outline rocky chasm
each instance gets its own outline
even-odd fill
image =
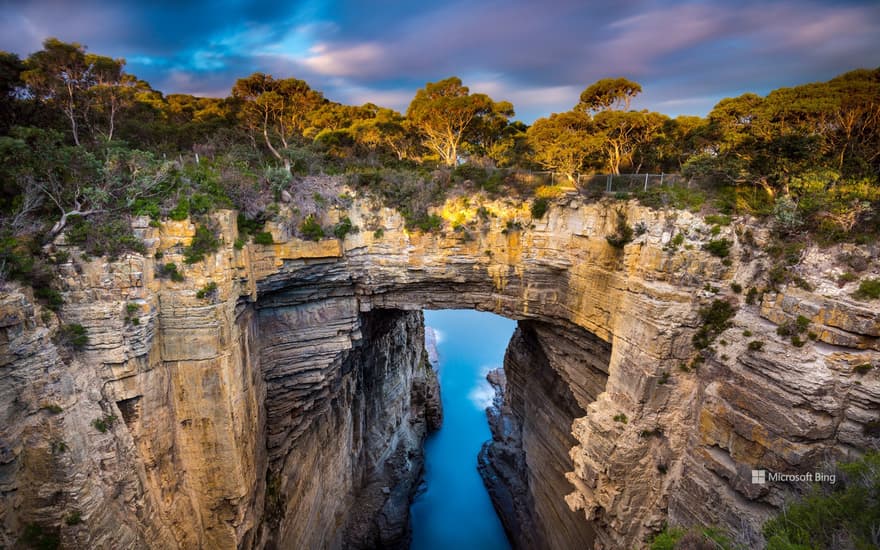
[[[704,219],[686,212],[650,210],[634,203],[588,202],[572,195],[537,220],[530,220],[528,206],[496,201],[477,208],[462,204],[442,214],[468,230],[410,234],[397,213],[358,198],[344,213],[362,231],[317,242],[295,239],[289,223],[269,223],[275,244],[236,246],[235,213],[219,212],[214,217],[225,246],[202,262],[182,268],[183,282],[159,277],[159,264],[182,261],[182,250],[196,230],[188,221],[138,227],[150,251],[112,261],[83,258],[76,250],[62,267],[65,323],[81,323],[89,337],[83,350],[72,351],[58,342],[59,323],[22,288],[7,288],[0,299],[0,546],[13,547],[25,531],[56,535],[69,548],[361,548],[406,546],[409,503],[420,477],[422,440],[441,419],[436,381],[424,351],[422,308],[454,308],[490,311],[520,321],[505,358],[505,372],[491,377],[501,390],[489,415],[494,437],[479,456],[479,466],[513,544],[520,548],[637,548],[667,522],[726,526],[744,541],[760,544],[760,524],[777,512],[795,485],[752,485],[751,468],[798,473],[878,447],[877,414],[880,403],[879,369],[857,369],[880,360],[880,317],[876,302],[859,303],[825,281],[822,269],[804,270],[813,292],[785,285],[752,305],[728,289],[735,280],[747,286],[762,279],[770,263],[760,249],[739,241],[745,220],[721,229],[734,246],[728,263],[700,249],[712,236]],[[719,298],[733,303],[737,312],[707,361],[689,369],[701,306]],[[808,317],[815,339],[798,348],[774,332],[799,316]],[[619,213],[647,230],[621,249],[609,245]],[[762,349],[749,349],[748,333],[762,338]],[[822,265],[820,251],[804,261]],[[680,247],[669,243],[678,234],[686,236]],[[753,227],[758,244],[766,236]]]

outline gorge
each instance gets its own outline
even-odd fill
[[[646,208],[635,201],[589,200],[573,192],[557,199],[545,216],[533,220],[528,205],[499,199],[478,205],[450,199],[439,212],[447,224],[440,233],[408,232],[400,214],[359,196],[347,208],[326,212],[330,224],[346,216],[361,230],[338,239],[296,239],[286,206],[267,227],[274,243],[237,246],[235,212],[213,213],[224,246],[205,260],[183,267],[183,282],[160,276],[164,262],[182,263],[182,248],[196,232],[189,220],[136,227],[149,252],[116,259],[85,258],[74,249],[63,265],[64,319],[84,326],[90,338],[80,351],[59,343],[59,326],[23,286],[4,293],[0,305],[0,545],[11,546],[28,527],[58,534],[65,548],[345,548],[405,547],[409,539],[409,506],[423,465],[422,444],[442,416],[436,382],[424,350],[422,309],[472,309],[496,313],[519,322],[504,360],[505,377],[492,377],[502,392],[489,416],[494,440],[480,453],[480,469],[515,548],[627,548],[642,545],[666,523],[717,525],[737,533],[744,543],[760,544],[760,524],[778,511],[796,484],[752,485],[752,468],[796,474],[879,447],[880,369],[858,370],[880,362],[880,313],[824,281],[822,252],[814,248],[803,259],[803,275],[812,290],[785,284],[751,304],[730,285],[765,281],[770,264],[760,246],[767,230],[743,218],[718,230],[733,244],[728,262],[701,248],[715,237],[705,219],[688,211]],[[699,365],[692,338],[705,324],[700,312],[719,299],[732,305],[735,314],[716,336],[715,352]],[[805,317],[816,340],[797,347],[774,330]],[[608,244],[621,216],[645,230],[619,248]]]

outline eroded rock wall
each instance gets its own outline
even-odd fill
[[[356,502],[356,486],[374,479],[365,464],[399,464],[394,455],[370,446],[371,437],[385,434],[382,421],[367,427],[373,401],[358,404],[359,387],[380,399],[407,396],[393,375],[371,390],[360,369],[370,311],[473,307],[528,322],[555,377],[550,385],[519,381],[507,392],[524,400],[519,415],[554,418],[550,440],[527,436],[530,417],[521,419],[522,465],[538,460],[554,472],[524,470],[537,518],[544,522],[553,509],[575,541],[587,523],[597,547],[638,547],[667,521],[714,523],[751,536],[797,486],[781,484],[755,491],[748,474],[757,466],[791,474],[819,467],[826,459],[847,458],[880,445],[876,412],[880,406],[880,369],[859,367],[880,364],[880,320],[876,301],[861,305],[828,284],[821,269],[802,273],[812,291],[785,285],[752,305],[731,290],[731,281],[764,286],[773,261],[762,249],[740,241],[746,221],[712,231],[703,219],[689,212],[650,210],[634,203],[590,202],[571,195],[534,221],[527,206],[497,200],[478,208],[461,200],[439,213],[466,230],[434,234],[408,233],[399,214],[358,199],[346,213],[361,232],[313,243],[291,237],[284,210],[269,228],[276,244],[235,247],[234,213],[216,215],[225,246],[203,262],[184,266],[182,250],[195,231],[189,222],[168,222],[160,228],[141,227],[150,254],[110,262],[78,256],[65,264],[63,320],[87,327],[91,339],[81,352],[56,345],[58,323],[24,292],[5,291],[0,319],[0,392],[0,514],[7,545],[31,522],[55,529],[74,547],[248,547],[301,541],[329,546],[374,539],[381,529],[345,530],[347,512],[338,502]],[[736,314],[703,365],[690,368],[699,308],[718,298],[735,304]],[[646,231],[620,250],[604,239],[615,231],[619,212]],[[805,316],[815,337],[800,347],[775,332],[778,325]],[[567,385],[565,415],[546,409],[528,391],[555,391]],[[701,249],[715,237],[731,240],[731,256],[724,261]],[[181,282],[158,278],[156,267],[175,261],[186,279]],[[387,402],[390,418],[405,419],[405,408]],[[117,416],[104,433],[94,428],[93,420]],[[196,295],[211,280],[219,285],[207,300]],[[138,323],[128,320],[127,304],[135,303]],[[64,521],[70,511],[81,511],[81,523]],[[763,339],[763,349],[748,349],[755,338]],[[312,505],[293,515],[301,502]],[[577,414],[569,426],[556,425]]]

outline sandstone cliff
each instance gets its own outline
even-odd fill
[[[562,548],[586,544],[607,548],[638,546],[665,521],[724,525],[755,542],[761,521],[776,511],[793,485],[751,486],[752,467],[795,473],[878,446],[877,412],[880,401],[880,369],[857,368],[880,362],[880,317],[876,303],[857,303],[827,284],[828,273],[816,269],[803,272],[814,292],[783,285],[753,306],[729,290],[732,280],[746,286],[765,280],[770,263],[761,250],[741,242],[742,224],[721,229],[734,244],[730,263],[707,254],[699,246],[713,237],[703,219],[686,212],[660,212],[629,204],[588,203],[571,196],[540,220],[531,220],[527,207],[501,202],[477,206],[450,202],[440,214],[463,229],[434,235],[406,232],[398,214],[358,199],[346,213],[362,231],[339,240],[307,242],[294,238],[285,220],[270,227],[276,244],[236,248],[232,213],[216,215],[226,247],[200,264],[182,267],[185,282],[156,278],[156,263],[176,261],[195,228],[184,221],[141,229],[151,253],[111,262],[74,257],[65,267],[65,321],[83,324],[91,337],[83,352],[53,344],[58,324],[22,291],[7,289],[0,304],[0,392],[0,515],[7,546],[30,524],[57,531],[70,547],[234,548],[362,546],[405,543],[405,505],[420,463],[419,447],[431,401],[419,318],[402,312],[431,308],[476,308],[522,321],[505,363],[508,378],[498,442],[484,452],[499,479],[511,485],[500,508],[516,515],[505,525],[529,525],[525,546]],[[720,297],[736,304],[736,314],[704,364],[690,369],[700,306]],[[617,207],[647,230],[619,251],[605,241],[615,229]],[[798,348],[774,329],[802,315],[816,339]],[[219,287],[207,300],[195,294],[210,280]],[[126,314],[128,304],[137,304],[136,324]],[[102,433],[94,421],[115,418]],[[748,349],[756,334],[763,349]],[[683,247],[670,243],[681,232]]]

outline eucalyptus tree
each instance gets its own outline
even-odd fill
[[[506,105],[499,106],[486,94],[471,94],[468,87],[464,86],[458,77],[451,77],[440,81],[427,83],[425,87],[418,90],[407,111],[406,116],[421,133],[425,147],[436,153],[444,164],[451,167],[456,164],[461,146],[466,137],[467,132],[480,118],[493,114],[499,117],[504,117],[503,111]]]

